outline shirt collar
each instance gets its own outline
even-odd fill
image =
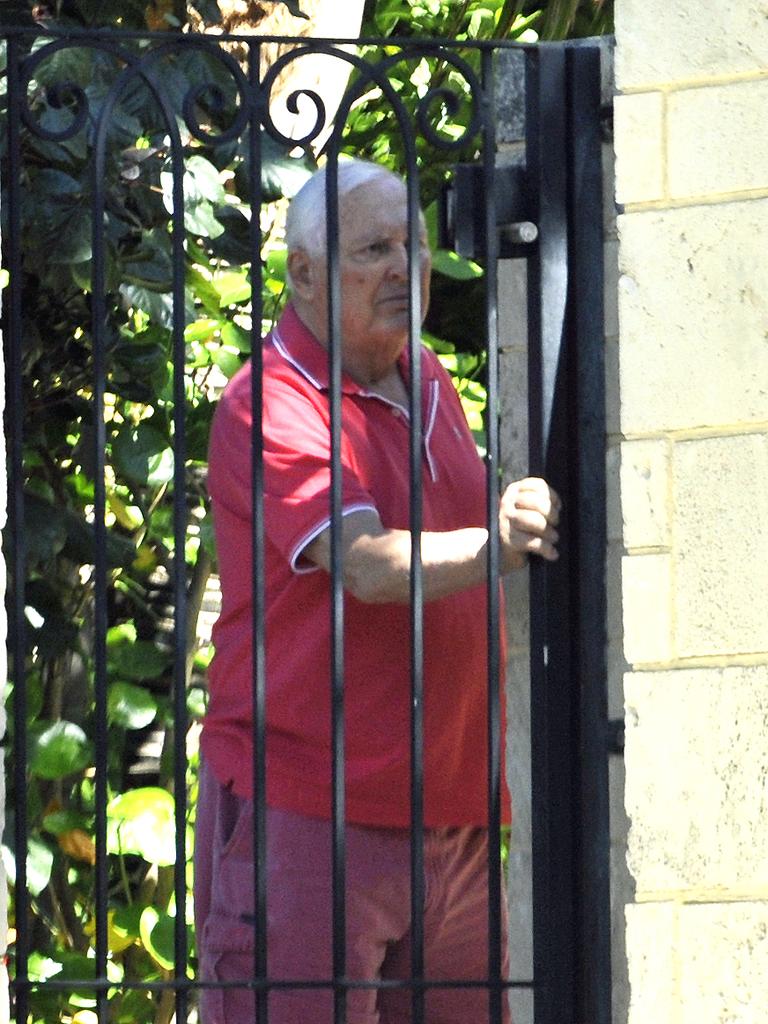
[[[329,390],[329,378],[328,352],[299,317],[293,305],[289,302],[271,336],[272,343],[281,356],[308,380],[317,390]],[[341,390],[345,394],[353,394],[365,397],[377,397],[342,372]],[[420,356],[422,376],[422,395],[424,399],[431,380],[436,374],[421,347]],[[398,364],[407,387],[410,378],[410,355],[406,346],[398,359]]]

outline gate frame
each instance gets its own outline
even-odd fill
[[[536,1024],[588,1020],[594,1024],[610,1022],[610,899],[608,847],[608,726],[606,710],[605,621],[605,404],[602,351],[602,195],[600,144],[600,48],[544,43],[527,60],[526,200],[539,237],[528,258],[530,471],[545,475],[563,495],[567,509],[579,510],[563,527],[564,553],[556,567],[531,564],[531,636],[534,935],[534,1012]],[[9,404],[21,403],[17,364],[10,362]],[[19,333],[22,313],[11,288],[10,334]],[[23,522],[23,498],[19,487],[11,489],[15,522]],[[14,589],[14,620],[23,623],[23,588]],[[11,456],[20,466],[21,432],[12,437]],[[494,161],[487,156],[484,175],[493,191]],[[105,861],[97,865],[98,887],[106,891]],[[490,219],[486,224],[489,257],[495,253]],[[10,209],[11,233],[18,232],[19,210]],[[184,1003],[187,981],[178,977],[176,990]],[[105,956],[103,922],[97,931],[97,945]],[[24,703],[20,692],[15,709],[23,721]],[[23,653],[23,637],[14,639],[16,654]],[[18,879],[25,880],[25,862],[20,858]],[[23,563],[23,546],[18,544],[14,556]],[[99,988],[100,1004],[105,1007],[106,987]],[[493,53],[504,46],[472,47]],[[26,940],[24,923],[18,931],[22,946]],[[186,956],[181,931],[175,941]],[[97,33],[65,33],[74,39]],[[22,33],[4,31],[6,40]],[[428,42],[433,52],[441,46],[433,40]],[[23,760],[16,784],[23,781]],[[17,820],[25,832],[23,812]]]

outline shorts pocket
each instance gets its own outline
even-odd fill
[[[256,1021],[253,989],[246,987],[254,976],[255,929],[253,925],[232,919],[209,916],[199,940],[199,980],[205,982],[242,982],[242,987],[236,985],[226,988],[201,989],[199,997],[201,1024],[249,1024]]]

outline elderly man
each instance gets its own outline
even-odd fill
[[[342,392],[343,579],[345,590],[347,976],[358,981],[408,978],[410,971],[410,598],[407,203],[404,182],[376,165],[350,160],[339,165]],[[320,170],[291,202],[287,230],[292,301],[264,346],[263,399],[267,697],[267,857],[269,974],[271,979],[327,981],[331,975],[330,510],[330,474],[325,176]],[[432,353],[422,348],[423,490],[425,866],[425,961],[428,980],[481,979],[487,975],[486,586],[485,472],[450,380]],[[212,434],[209,478],[222,584],[222,613],[216,627],[210,705],[203,731],[196,870],[196,913],[202,979],[227,982],[250,978],[254,966],[251,592],[251,365],[233,377],[218,407]],[[559,498],[542,480],[528,478],[509,487],[498,505],[502,571],[520,569],[529,553],[555,560]],[[269,1024],[331,1024],[333,995],[329,987],[278,989],[270,994]],[[360,988],[348,992],[348,1024],[403,1024],[411,1019],[409,990]],[[488,995],[481,987],[428,989],[425,1002],[429,1024],[478,1024],[487,1017]],[[235,988],[206,990],[201,997],[203,1024],[247,1024],[254,1021],[253,993]],[[419,266],[423,312],[429,298],[430,258],[423,223]]]

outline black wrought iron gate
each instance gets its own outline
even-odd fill
[[[6,32],[3,223],[10,527],[5,549],[10,568],[12,841],[15,851],[13,982],[16,1021],[192,1020],[197,989],[187,908],[190,811],[195,807],[188,732],[199,691],[189,623],[209,567],[201,474],[217,375],[229,375],[251,354],[259,380],[260,338],[282,296],[284,257],[257,212],[274,170],[301,171],[298,152],[323,138],[332,180],[339,154],[358,142],[374,155],[376,135],[399,139],[386,153],[409,184],[410,351],[417,352],[421,322],[416,261],[420,189],[434,196],[449,152],[459,165],[441,215],[444,259],[482,282],[483,347],[462,382],[484,387],[488,517],[489,695],[488,747],[489,865],[489,1021],[499,1021],[509,988],[532,989],[536,1024],[609,1024],[610,1012],[608,837],[603,565],[605,533],[599,50],[561,45],[517,48],[525,68],[525,160],[512,171],[497,167],[495,82],[501,45],[422,41],[302,41],[263,70],[261,38]],[[501,257],[528,261],[530,469],[560,490],[566,509],[560,562],[531,565],[532,776],[534,893],[534,977],[507,979],[501,975],[501,764],[497,502],[500,468],[497,263]],[[333,804],[334,1017],[341,1024],[351,984],[345,975],[344,623],[340,555],[340,354],[331,343],[333,470]],[[423,899],[423,586],[418,545],[412,546],[411,810],[413,941],[411,988],[414,1021],[424,1020]],[[254,709],[257,864],[264,863],[265,728],[264,547],[260,459],[261,396],[253,391]],[[289,115],[310,104],[309,126],[293,138],[271,118],[270,93],[292,65],[314,52],[348,63],[353,73],[338,113],[328,117],[318,94],[304,87],[287,103]],[[420,531],[421,410],[416,372],[411,399],[411,530]],[[334,190],[329,191],[330,338],[339,338],[338,211]],[[150,786],[136,787],[137,741],[161,721],[165,740]],[[263,943],[245,983],[266,1023],[270,992],[286,984],[269,978]],[[343,125],[375,93],[387,98],[388,120],[379,111],[351,137]],[[267,884],[258,870],[253,916],[266,922]],[[423,68],[410,98],[396,70]],[[163,628],[155,600],[164,587],[173,622]]]

